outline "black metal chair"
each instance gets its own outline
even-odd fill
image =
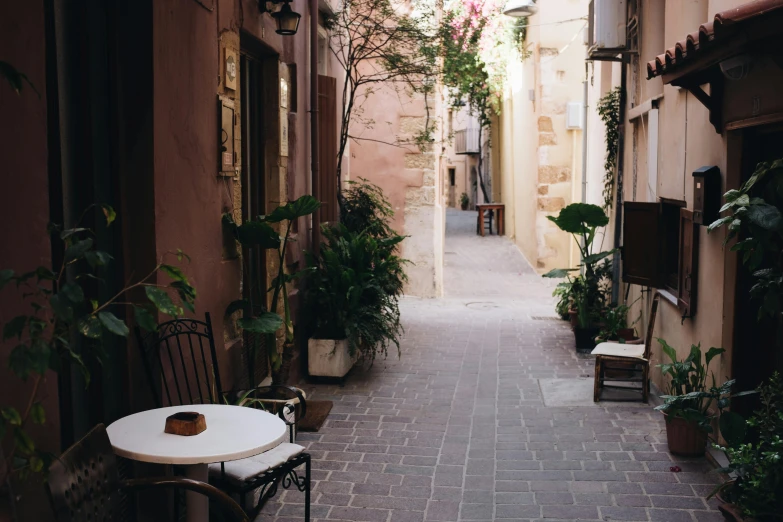
[[[207,496],[232,520],[248,522],[248,517],[237,503],[224,492],[209,484],[185,478],[167,477],[121,480],[116,459],[104,425],[100,424],[94,428],[82,439],[69,448],[50,466],[47,487],[57,522],[110,522],[131,520],[132,508],[129,493],[152,489],[170,489],[194,491]]]
[[[207,312],[204,322],[194,319],[178,319],[159,324],[158,331],[144,336],[137,326],[136,333],[144,367],[157,407],[206,403],[217,404],[234,404],[265,409],[279,416],[289,428],[289,441],[262,454],[244,459],[209,465],[210,481],[222,489],[239,497],[240,504],[252,520],[265,503],[277,493],[279,483],[288,490],[292,485],[305,494],[305,522],[310,521],[311,457],[302,446],[294,444],[296,423],[306,414],[306,402],[299,390],[291,387],[278,385],[223,392],[210,316]],[[248,493],[257,492],[259,497],[248,504]],[[305,465],[305,476],[301,478],[295,469]]]

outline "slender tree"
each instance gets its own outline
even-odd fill
[[[338,147],[337,164],[338,195],[342,187],[343,156],[350,140],[359,141],[365,139],[351,133],[358,125],[371,129],[375,122],[363,116],[363,106],[380,87],[387,86],[403,94],[421,93],[425,98],[426,109],[429,116],[428,97],[434,92],[437,75],[438,56],[434,11],[431,6],[419,5],[407,0],[341,0],[339,10],[326,20],[326,26],[330,31],[330,48],[344,72],[342,91],[342,114]],[[415,140],[418,144],[428,140],[433,132],[429,117],[425,128]]]

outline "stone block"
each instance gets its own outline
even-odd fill
[[[540,116],[538,120],[538,128],[539,132],[554,132],[553,125],[551,117],[547,116]]]
[[[435,157],[433,154],[425,153],[413,153],[411,154],[406,154],[405,159],[405,168],[412,169],[425,169],[434,170],[435,166]]]
[[[570,168],[552,165],[540,165],[538,179],[539,183],[547,184],[570,181],[571,177],[571,173]]]
[[[427,119],[422,116],[400,116],[400,133],[414,135],[423,132],[425,128]]]
[[[549,191],[549,186],[547,185],[539,185],[538,188],[538,194],[541,195],[547,195]]]
[[[556,197],[538,197],[538,210],[548,212],[557,212],[565,207],[565,202],[564,198]]]
[[[544,146],[557,145],[557,135],[553,132],[539,132],[539,146]]]

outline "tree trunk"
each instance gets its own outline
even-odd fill
[[[482,174],[483,159],[482,148],[482,137],[483,125],[479,125],[478,142],[478,148],[479,154],[478,167],[477,171],[479,184],[481,190],[484,197],[485,203],[490,203],[491,199],[488,197]]]

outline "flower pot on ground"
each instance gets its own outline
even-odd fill
[[[468,209],[469,203],[469,199],[467,193],[463,192],[460,197],[460,204],[461,208],[463,211]]]
[[[576,326],[574,329],[575,342],[577,351],[584,352],[590,352],[596,347],[596,337],[599,332],[599,328],[595,326],[590,326],[586,327]]]
[[[667,444],[670,452],[675,455],[687,457],[696,457],[704,455],[706,451],[707,433],[696,420],[689,420],[679,417],[671,416],[664,414],[666,425]]]
[[[347,339],[334,340],[330,339],[319,339],[311,338],[308,342],[308,372],[310,376],[337,378],[343,378],[351,369],[357,360],[357,354],[351,355],[349,348],[349,344]]]
[[[664,376],[670,379],[666,395],[660,396],[665,402],[655,409],[663,412],[666,420],[667,440],[671,454],[691,457],[703,455],[706,451],[707,435],[713,432],[712,420],[728,406],[732,397],[738,397],[749,392],[742,392],[732,395],[731,390],[735,380],[726,381],[718,387],[714,375],[708,371],[710,362],[726,350],[712,347],[702,356],[700,345],[693,345],[687,357],[678,361],[676,350],[663,339],[657,338],[664,353],[672,362],[658,365]],[[708,386],[708,378],[712,384]]]
[[[570,309],[568,312],[568,318],[572,329],[576,328],[578,325],[578,314],[576,309]]]

